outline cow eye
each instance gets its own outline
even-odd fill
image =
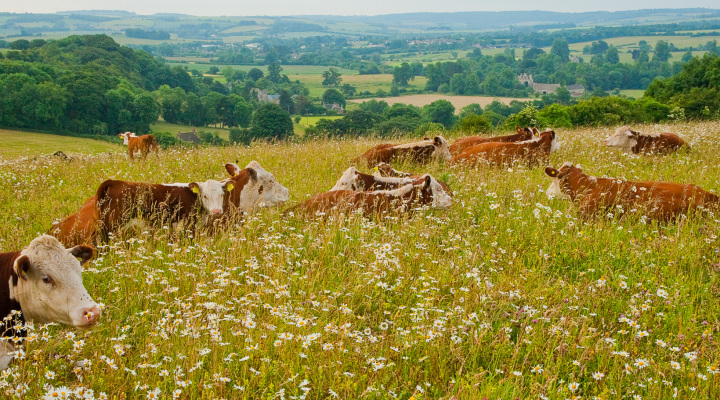
[[[54,282],[52,278],[48,276],[44,276],[43,275],[42,280],[44,283],[54,285]]]

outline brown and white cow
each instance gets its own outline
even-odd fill
[[[84,329],[89,328],[96,324],[102,312],[89,294],[83,284],[81,274],[83,265],[94,256],[94,248],[82,245],[67,249],[53,236],[43,235],[31,241],[29,245],[20,251],[0,253],[0,319],[12,315],[9,319],[0,320],[0,336],[24,336],[24,330],[15,330],[15,324],[25,322],[48,323],[58,323]],[[0,346],[0,369],[7,368],[15,348],[10,342],[4,341]]]
[[[363,160],[370,166],[382,162],[388,163],[394,160],[410,160],[423,163],[435,159],[445,162],[451,159],[448,141],[441,136],[436,136],[435,138],[406,144],[383,144],[373,147],[358,158],[359,160]]]
[[[96,196],[90,196],[84,203],[79,210],[59,222],[54,224],[49,233],[57,238],[64,246],[69,247],[76,246],[82,244],[89,244],[94,243],[97,235],[98,214]]]
[[[153,135],[149,134],[140,136],[136,136],[132,131],[118,134],[119,137],[123,139],[123,144],[128,146],[128,152],[130,159],[134,159],[134,153],[139,152],[142,158],[146,157],[149,152],[152,151],[158,156],[158,146]]]
[[[537,128],[533,128],[525,127],[527,128],[516,127],[516,134],[492,137],[478,136],[473,136],[461,138],[455,141],[450,147],[450,153],[454,156],[460,154],[466,149],[477,144],[493,142],[519,142],[533,139],[533,135],[538,136],[539,134]]]
[[[286,202],[289,198],[289,190],[278,182],[274,175],[265,170],[257,161],[251,161],[243,170],[237,164],[229,163],[225,165],[227,171],[231,177],[227,181],[233,182],[234,187],[230,192],[227,202],[229,210],[250,214],[263,207],[272,207]]]
[[[383,162],[377,164],[373,171],[373,176],[376,173],[383,177],[394,177],[401,178],[410,177],[411,175],[410,173],[399,171],[394,169],[390,164]]]
[[[202,222],[206,224],[219,217],[224,213],[224,207],[234,187],[233,182],[229,180],[223,182],[212,180],[201,182],[166,184],[154,184],[122,181],[116,180],[106,180],[99,187],[96,193],[96,204],[99,221],[99,227],[103,233],[113,232],[134,218],[140,217],[154,222],[173,223],[198,217],[197,208],[198,202],[201,209]]]
[[[545,173],[552,178],[557,179],[559,188],[567,196],[577,205],[584,216],[591,216],[603,211],[620,212],[637,212],[646,217],[659,220],[671,220],[682,214],[687,214],[690,210],[717,208],[720,203],[720,198],[716,195],[692,184],[669,183],[648,181],[636,182],[610,178],[597,178],[586,174],[577,166],[567,162],[559,169],[549,167],[545,168]]]
[[[344,212],[351,212],[360,211],[364,216],[376,215],[381,216],[385,214],[396,212],[411,212],[415,206],[429,205],[439,209],[446,209],[452,205],[452,199],[432,176],[426,174],[422,177],[397,189],[360,192],[349,190],[338,190],[316,195],[306,200],[287,211],[299,214],[329,213],[333,211]]]
[[[604,140],[604,144],[610,147],[619,148],[627,153],[660,154],[664,154],[676,151],[685,145],[689,150],[689,145],[681,138],[677,135],[672,133],[640,133],[632,130],[627,126],[623,126],[617,129],[615,133]]]
[[[345,190],[349,190],[361,192],[364,191],[387,190],[391,190],[399,188],[425,176],[419,175],[409,176],[405,178],[393,177],[385,177],[380,174],[377,168],[373,175],[366,174],[359,171],[354,167],[349,167],[343,174],[330,191]],[[452,197],[452,193],[449,187],[446,183],[433,178],[442,188],[448,195]]]
[[[514,162],[518,161],[527,163],[531,167],[541,163],[547,162],[548,156],[559,148],[556,133],[551,130],[540,133],[538,138],[520,142],[495,142],[483,143],[469,147],[461,153],[453,157],[451,164],[462,164],[475,165],[482,163],[498,166],[511,166]]]

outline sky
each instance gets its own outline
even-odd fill
[[[44,0],[14,1],[6,0],[0,7],[0,12],[33,13],[52,13],[60,11],[87,10],[124,10],[143,15],[158,13],[177,13],[201,16],[253,16],[324,15],[373,15],[415,12],[501,11],[540,10],[570,12],[630,10],[652,8],[684,8],[703,7],[720,8],[720,0],[605,0],[601,2],[584,0],[516,0],[494,1],[472,0],[414,0],[410,1],[376,0],[268,0],[260,1],[226,0],[196,1],[161,0]]]

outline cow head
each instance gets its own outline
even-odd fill
[[[381,177],[396,177],[403,178],[411,176],[409,173],[399,171],[394,169],[390,164],[384,162],[380,162],[373,170],[373,175],[378,175]]]
[[[10,297],[20,304],[24,318],[28,321],[43,323],[55,322],[80,328],[88,328],[94,325],[99,319],[101,312],[98,306],[89,295],[82,282],[82,266],[94,256],[94,248],[82,244],[67,250],[55,237],[44,235],[32,240],[27,248],[23,249],[13,265],[13,276],[9,279]]]
[[[546,192],[547,198],[553,198],[557,197],[562,198],[569,198],[570,192],[569,186],[566,181],[568,176],[572,173],[582,173],[582,170],[579,165],[575,166],[570,162],[566,162],[558,169],[549,166],[545,168],[545,172],[551,179],[551,183]]]
[[[445,191],[443,187],[435,178],[428,174],[425,174],[413,182],[416,188],[420,188],[422,191],[422,198],[421,203],[426,204],[430,203],[434,208],[443,209],[449,208],[452,204],[452,197]]]
[[[346,190],[358,191],[358,189],[363,190],[364,186],[363,187],[362,182],[358,177],[359,171],[355,167],[351,167],[344,171],[344,172],[333,188],[329,191]]]
[[[628,126],[623,126],[618,128],[615,133],[604,140],[604,144],[610,147],[614,147],[619,148],[626,152],[631,152],[631,149],[637,144],[638,140],[638,133],[630,130]]]
[[[517,141],[522,141],[529,140],[533,139],[534,136],[539,136],[539,134],[536,128],[531,128],[527,127],[523,128],[518,126],[515,127],[517,134],[521,135],[520,139]]]
[[[241,211],[248,213],[259,207],[272,207],[283,203],[289,199],[289,190],[278,182],[272,174],[263,169],[257,161],[251,161],[244,170],[247,174],[248,180],[245,185],[236,185],[233,191],[240,191],[240,196],[230,196],[235,206],[239,207]],[[242,171],[237,164],[232,163],[228,163],[225,168],[231,176],[238,178]]]
[[[224,213],[223,205],[229,196],[229,192],[234,188],[234,182],[231,180],[227,180],[222,182],[215,180],[208,180],[204,182],[192,182],[187,185],[197,196],[200,201],[203,208],[212,219],[218,217]]]
[[[123,143],[124,145],[128,145],[129,143],[129,139],[131,132],[124,132],[126,133],[121,133],[117,135],[122,139],[123,139]]]
[[[434,151],[432,156],[437,158],[443,161],[449,161],[452,157],[450,151],[450,147],[448,141],[441,136],[436,136],[433,140]]]
[[[547,130],[539,134],[539,140],[549,140],[551,145],[550,144],[550,149],[549,154],[551,154],[556,151],[559,150],[560,146],[559,142],[558,142],[556,133],[552,130]]]

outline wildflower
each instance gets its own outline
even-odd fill
[[[597,371],[592,374],[593,378],[598,381],[602,379],[605,375],[604,373]]]
[[[582,364],[577,360],[575,360],[571,363],[575,366],[579,366]]]
[[[542,373],[543,371],[543,369],[541,365],[539,364],[532,368],[531,372],[534,373]]]
[[[51,371],[48,371],[45,375],[46,379],[47,379],[51,380],[55,378],[55,373]]]
[[[720,369],[716,366],[707,366],[707,372],[712,374],[714,375],[719,373],[720,371]]]
[[[575,392],[579,387],[579,384],[576,382],[573,382],[569,383],[568,387],[571,392]]]
[[[672,369],[678,370],[680,369],[680,365],[679,363],[675,361],[671,361],[670,364]]]
[[[638,367],[640,369],[647,367],[648,363],[648,361],[644,359],[636,359],[634,365]]]
[[[657,339],[656,342],[657,345],[664,348],[667,345],[666,342],[663,341],[659,339]]]
[[[513,371],[512,374],[516,376],[521,376],[522,374],[522,372],[518,371]]]

